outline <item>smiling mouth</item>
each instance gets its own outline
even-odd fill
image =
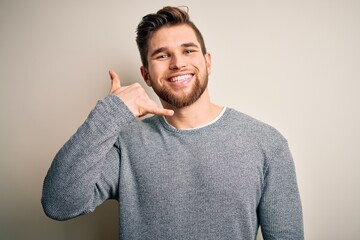
[[[183,75],[180,75],[175,77],[169,78],[169,81],[172,82],[182,82],[187,80],[191,78],[192,78],[193,75],[191,74],[187,74]]]

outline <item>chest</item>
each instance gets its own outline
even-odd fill
[[[122,150],[121,163],[122,184],[137,186],[136,193],[141,194],[141,198],[148,198],[154,201],[167,203],[171,202],[176,203],[198,199],[216,204],[238,201],[243,204],[251,202],[252,203],[259,201],[263,179],[264,156],[259,148],[252,142],[238,137],[234,139],[218,140],[204,136],[194,137],[164,136],[156,135],[151,137],[151,141],[142,137],[130,143]]]

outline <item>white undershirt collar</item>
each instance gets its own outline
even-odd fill
[[[214,123],[220,119],[222,117],[226,110],[226,107],[223,107],[223,108],[219,115],[214,119],[206,124],[193,128],[185,129],[178,129],[173,126],[167,121],[165,117],[163,117],[164,120],[166,124],[170,126],[172,128],[178,130],[194,130],[206,127]]]

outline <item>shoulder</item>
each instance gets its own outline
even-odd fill
[[[224,123],[230,127],[236,132],[242,136],[246,138],[251,139],[261,146],[261,147],[266,149],[271,148],[279,148],[287,144],[287,140],[277,129],[270,125],[264,122],[246,114],[231,108],[227,108],[227,113],[224,119]]]

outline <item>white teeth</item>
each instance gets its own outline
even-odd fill
[[[174,77],[170,79],[171,82],[175,82],[184,81],[192,77],[192,75],[190,74],[186,74],[188,75],[182,75]]]

